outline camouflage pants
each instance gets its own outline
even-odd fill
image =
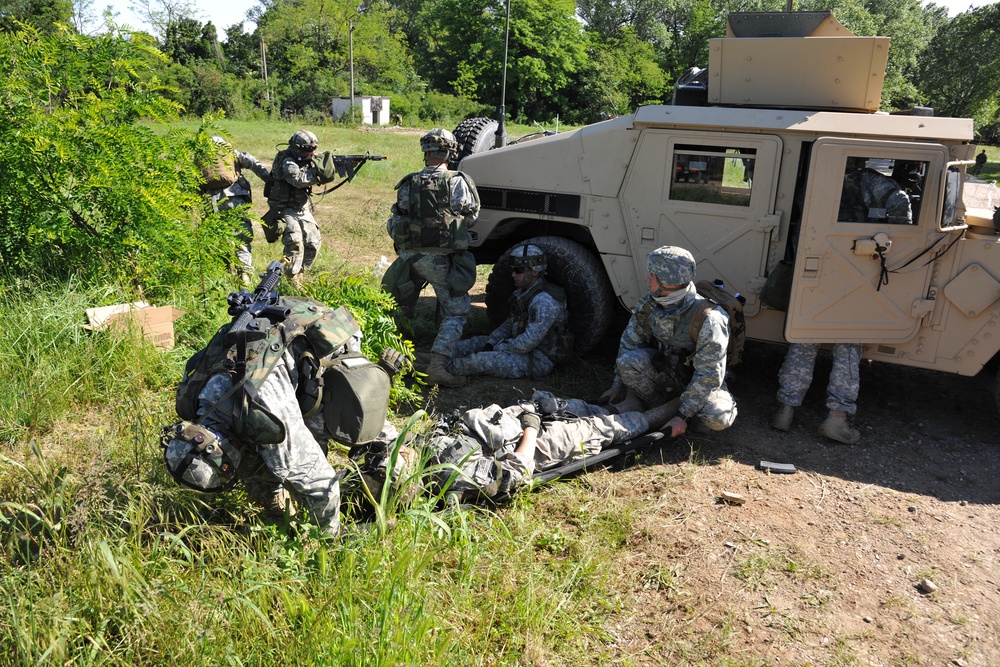
[[[539,351],[532,351],[531,355],[512,352],[482,351],[489,337],[484,335],[458,341],[454,347],[454,357],[448,367],[454,375],[467,376],[487,375],[503,378],[511,378],[542,377],[551,373],[555,363]]]
[[[238,472],[251,495],[258,498],[268,498],[282,485],[289,491],[298,504],[307,509],[315,522],[328,533],[335,534],[339,531],[340,488],[335,471],[327,460],[322,448],[305,424],[296,397],[289,370],[295,368],[291,353],[286,352],[259,388],[260,401],[285,425],[286,437],[282,442],[275,444],[243,447],[242,458]],[[199,412],[203,412],[232,387],[229,375],[217,374],[210,379],[199,397]],[[230,398],[217,409],[206,423],[209,428],[216,422],[220,430],[228,431],[227,422],[232,416],[232,402]]]
[[[467,292],[453,294],[446,280],[451,270],[451,257],[445,253],[426,253],[412,265],[412,271],[420,280],[430,284],[433,289],[442,313],[442,320],[430,351],[449,357],[456,357],[455,348],[462,335],[465,323],[471,308],[471,301]],[[399,256],[404,262],[416,251],[402,250]]]
[[[303,209],[299,210],[288,208],[282,209],[280,215],[285,228],[282,237],[284,255],[291,261],[286,268],[286,272],[290,277],[311,268],[321,247],[321,238],[319,229],[311,211],[311,205],[307,204]]]
[[[669,399],[684,392],[686,386],[669,365],[664,363],[663,354],[658,350],[647,348],[627,352],[619,357],[616,363],[619,376],[625,387],[634,391],[647,408],[665,403]],[[735,401],[724,382],[721,387],[710,391],[702,407],[696,415],[712,430],[723,430],[731,426],[738,414]]]
[[[852,343],[837,343],[832,346],[833,365],[827,387],[826,407],[831,410],[843,411],[853,416],[857,409],[856,402],[859,391],[859,368],[861,352],[861,345]],[[800,406],[812,381],[816,357],[819,349],[819,344],[802,344],[796,343],[790,345],[779,374],[779,390],[777,396],[780,403],[794,407]]]
[[[240,264],[241,270],[252,275],[254,270],[252,256],[253,226],[250,218],[244,217],[242,228],[238,237],[241,244],[236,251],[236,257]],[[250,204],[251,200],[248,196],[234,195],[216,200],[213,196],[213,200],[217,205],[217,210],[221,212]]]

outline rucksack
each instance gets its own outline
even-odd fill
[[[239,179],[234,160],[228,155],[217,155],[214,160],[198,160],[197,165],[201,173],[202,179],[201,190],[206,191],[224,189],[233,185]]]
[[[689,334],[692,341],[697,342],[702,327],[707,316],[715,307],[720,306],[727,312],[729,323],[729,341],[727,351],[727,368],[738,365],[741,360],[745,344],[746,328],[742,297],[730,294],[722,287],[706,280],[701,280],[695,284],[697,293],[708,301],[696,307],[690,322]],[[647,336],[651,335],[649,320],[654,301],[648,297],[636,311],[635,316],[638,324]]]
[[[712,306],[706,304],[695,312],[690,328],[692,340],[696,341],[706,317],[715,305],[722,306],[728,314],[729,320],[729,342],[727,350],[727,368],[735,366],[740,363],[745,345],[746,333],[746,326],[741,297],[729,293],[721,286],[706,280],[696,282],[697,293],[712,302]]]
[[[322,363],[326,368],[323,374],[323,392],[327,395],[323,408],[326,433],[335,441],[348,445],[359,445],[369,443],[377,437],[384,426],[390,397],[390,379],[386,371],[360,353],[348,353]]]
[[[284,438],[284,425],[256,400],[256,391],[263,383],[287,347],[297,338],[303,337],[317,358],[322,358],[345,344],[358,329],[357,322],[345,308],[332,309],[314,300],[282,297],[278,305],[289,308],[289,314],[284,321],[272,323],[264,317],[258,320],[259,329],[268,332],[266,337],[247,344],[246,392],[239,392],[234,395],[234,409],[242,416],[232,422],[233,435],[242,442],[261,444],[281,442]],[[236,345],[227,341],[225,337],[231,325],[227,324],[220,329],[205,348],[199,351],[188,360],[183,377],[176,390],[176,412],[181,419],[197,423],[204,415],[198,416],[198,398],[210,378],[220,372],[234,374]]]

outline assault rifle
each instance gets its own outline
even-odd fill
[[[319,194],[324,195],[353,180],[355,176],[367,162],[387,160],[388,156],[373,155],[369,153],[348,155],[336,155],[330,152],[326,152],[315,156],[313,160],[321,174],[323,183],[334,181],[334,174],[342,179],[339,183]]]
[[[252,294],[245,290],[231,292],[227,299],[229,305],[228,314],[235,318],[226,334],[226,342],[236,345],[235,371],[237,383],[244,378],[246,369],[246,344],[266,338],[267,332],[260,329],[257,323],[257,318],[266,317],[280,321],[284,320],[290,312],[290,308],[279,306],[279,294],[276,290],[288,261],[284,258],[279,261],[272,261],[261,276],[262,280]]]

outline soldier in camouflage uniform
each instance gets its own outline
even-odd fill
[[[820,435],[848,445],[860,443],[860,432],[851,426],[846,417],[856,414],[856,401],[859,391],[859,367],[861,355],[861,345],[852,343],[837,343],[832,346],[833,364],[827,388],[826,406],[830,412],[819,428]],[[794,343],[790,345],[779,374],[779,390],[777,395],[779,408],[772,422],[774,428],[786,432],[790,429],[795,409],[801,405],[812,380],[819,344]]]
[[[546,255],[535,245],[526,244],[517,247],[509,254],[515,288],[510,300],[510,316],[488,336],[478,336],[458,342],[455,347],[455,358],[448,364],[449,372],[458,376],[489,375],[506,378],[542,377],[549,374],[555,366],[559,341],[559,333],[567,324],[566,298],[564,289],[545,281]]]
[[[294,284],[301,289],[301,273],[311,268],[321,247],[321,238],[318,225],[313,215],[313,205],[310,197],[313,186],[319,184],[320,176],[313,159],[319,141],[314,133],[298,129],[288,141],[288,148],[279,152],[273,162],[271,172],[271,184],[267,196],[270,209],[265,217],[274,235],[280,233],[284,248],[284,254],[290,261],[286,269]]]
[[[440,423],[434,433],[415,446],[431,450],[431,463],[455,465],[461,471],[455,476],[453,468],[446,467],[437,475],[442,484],[455,477],[448,491],[458,493],[482,494],[491,497],[508,494],[529,482],[533,473],[554,468],[571,461],[595,455],[605,447],[634,438],[660,426],[676,413],[678,400],[650,410],[607,414],[607,410],[597,409],[593,416],[575,416],[543,417],[537,413],[532,403],[502,408],[496,405],[468,410],[461,414],[457,423]]]
[[[629,390],[646,406],[661,404],[670,397],[680,395],[680,411],[667,425],[674,437],[685,433],[692,419],[698,417],[701,425],[713,430],[723,430],[732,424],[737,414],[736,404],[725,383],[729,330],[728,314],[721,306],[709,309],[699,331],[691,332],[691,323],[697,312],[706,308],[706,300],[697,293],[694,283],[696,265],[691,253],[680,247],[664,246],[650,253],[647,261],[649,294],[639,301],[621,338],[613,386],[601,397],[606,401],[617,401]]]
[[[468,291],[475,282],[475,261],[468,249],[468,229],[473,226],[478,216],[480,205],[474,181],[462,172],[448,170],[447,161],[458,148],[453,133],[443,129],[434,129],[422,137],[420,142],[426,168],[403,178],[396,187],[397,196],[387,228],[399,255],[384,277],[383,284],[406,311],[411,312],[423,286],[429,283],[434,290],[443,317],[431,350],[432,356],[427,372],[429,383],[455,387],[465,384],[466,377],[451,375],[445,364],[456,355],[455,347],[461,336],[471,305]]]
[[[912,212],[909,197],[901,186],[893,179],[865,166],[866,158],[852,156],[848,160],[838,217],[838,221],[861,222],[882,222],[890,224],[912,224]],[[833,364],[827,388],[826,406],[830,411],[818,431],[825,437],[844,444],[858,444],[862,434],[848,422],[848,417],[856,414],[856,402],[859,392],[859,367],[862,347],[855,343],[837,343],[832,345]],[[790,430],[796,408],[800,406],[812,381],[819,344],[792,343],[779,373],[778,409],[772,421],[772,427],[785,432]],[[913,163],[901,163],[898,171],[905,174]]]
[[[319,350],[329,351],[324,357],[334,358],[360,349],[361,334],[356,322],[345,309],[331,309],[311,300],[282,298],[278,306],[290,309],[283,321],[258,320],[256,330],[268,332],[266,337],[248,344],[246,375],[241,392],[233,392],[235,377],[231,355],[237,346],[227,338],[225,328],[214,337],[205,351],[191,358],[177,392],[178,415],[219,438],[236,470],[228,474],[229,481],[242,480],[252,501],[263,506],[269,515],[295,514],[290,505],[285,509],[289,494],[329,536],[339,532],[340,489],[338,476],[326,458],[323,419],[306,424],[299,390],[309,377],[304,365],[317,358]],[[206,465],[203,459],[192,457],[190,442],[175,437],[164,444],[167,467],[180,482],[201,490],[222,490],[210,478],[218,473],[219,466]],[[400,354],[388,348],[378,365],[390,375],[399,369]],[[336,400],[340,397],[326,393],[322,401]],[[234,403],[243,408],[234,412]],[[305,405],[313,405],[305,395]]]
[[[865,222],[870,223],[883,222],[891,224],[912,224],[912,211],[909,197],[899,183],[888,176],[865,166],[865,158],[849,157],[838,213],[838,222]]]
[[[222,137],[214,136],[211,140],[227,153],[222,158],[227,160],[234,158],[233,162],[237,178],[233,184],[225,188],[205,190],[205,194],[208,195],[216,212],[221,212],[252,204],[252,192],[250,183],[242,173],[242,169],[251,169],[264,183],[269,180],[270,175],[267,167],[251,154],[241,151],[234,151],[231,145]],[[243,245],[236,250],[236,256],[240,264],[240,276],[243,283],[249,286],[254,270],[252,256],[253,227],[251,219],[244,216],[242,233],[239,238]]]

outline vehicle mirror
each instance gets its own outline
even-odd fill
[[[941,214],[939,220],[938,231],[952,231],[968,227],[964,220],[958,218],[958,211],[961,193],[961,173],[958,167],[962,162],[949,162],[942,178],[942,189],[943,195],[942,199]]]

